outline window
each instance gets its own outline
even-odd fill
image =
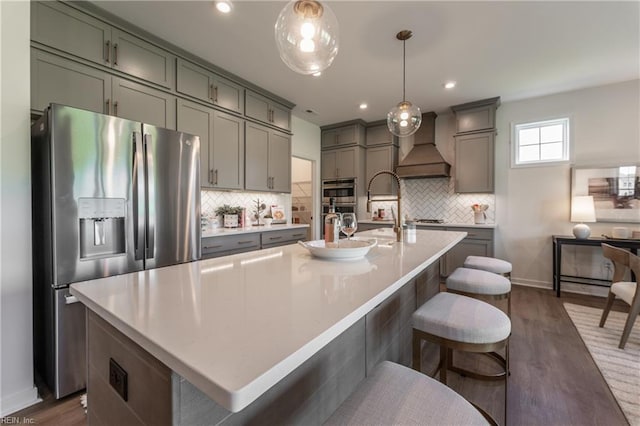
[[[551,120],[518,124],[514,125],[513,150],[513,166],[521,166],[565,162],[569,161],[569,118],[562,118]]]

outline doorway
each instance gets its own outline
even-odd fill
[[[291,187],[292,205],[292,223],[308,224],[307,235],[307,240],[311,240],[314,238],[315,226],[314,218],[315,204],[314,190],[315,186],[313,169],[314,167],[314,161],[292,156],[292,183]]]

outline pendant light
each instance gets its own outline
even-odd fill
[[[339,32],[336,16],[326,3],[313,0],[293,0],[286,5],[280,13],[275,24],[275,38],[280,56],[284,63],[295,72],[305,75],[318,74],[330,66],[338,53],[339,43]]]
[[[390,132],[395,135],[401,137],[412,135],[417,131],[421,124],[422,119],[420,109],[405,99],[405,81],[406,77],[405,64],[406,60],[405,43],[412,35],[411,30],[402,30],[395,37],[403,42],[403,100],[390,110],[387,115],[387,124]]]

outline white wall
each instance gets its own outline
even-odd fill
[[[552,287],[552,247],[551,238],[552,234],[571,235],[573,224],[569,222],[571,165],[519,168],[510,168],[510,152],[511,124],[569,115],[571,120],[572,162],[574,166],[592,166],[634,162],[640,163],[640,80],[625,82],[514,102],[505,102],[499,107],[497,115],[496,162],[496,221],[498,225],[495,250],[495,255],[510,260],[513,265],[512,279],[515,283],[546,287]],[[566,248],[565,252],[566,267],[579,274],[588,274],[599,271],[602,267],[598,251],[582,248]],[[590,223],[592,235],[611,234],[612,226],[627,226],[640,229],[640,224]],[[592,291],[594,287],[574,286],[577,291]]]
[[[0,258],[0,416],[4,416],[37,402],[38,398],[33,378],[32,329],[31,231],[30,160],[30,128],[29,105],[30,99],[29,20],[30,2],[2,0],[0,4],[0,180],[0,227],[1,231]]]
[[[320,186],[321,182],[320,177],[321,146],[320,141],[321,134],[320,127],[314,124],[292,115],[292,155],[298,157],[313,161],[314,165],[313,175],[314,185],[313,191],[314,197],[314,206],[316,206],[314,214],[314,228],[312,232],[312,239],[320,238],[320,220],[321,222],[320,207],[321,203],[320,196]]]

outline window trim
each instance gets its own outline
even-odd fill
[[[535,167],[539,167],[571,163],[572,150],[571,127],[572,120],[569,115],[554,118],[540,119],[542,120],[514,122],[511,126],[511,168]],[[518,146],[519,142],[518,131],[522,129],[533,128],[539,128],[551,124],[563,124],[563,159],[541,160],[522,162],[518,163]]]

